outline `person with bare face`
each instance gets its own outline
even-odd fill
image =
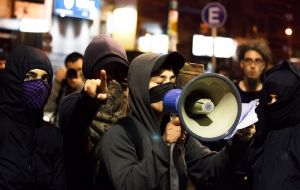
[[[271,53],[270,49],[267,44],[263,39],[253,39],[239,45],[236,53],[240,68],[241,68],[243,75],[242,79],[236,82],[235,84],[240,94],[241,99],[243,103],[248,103],[253,100],[262,98],[262,94],[263,84],[261,80],[262,76],[264,72],[267,68],[271,61]],[[245,189],[245,190],[249,189],[249,184],[248,175],[249,171],[248,156],[249,153],[239,162],[238,166],[233,174],[229,175],[220,182],[218,183],[208,183],[205,189],[208,190],[215,189],[213,190],[226,189],[231,189],[236,190]],[[257,153],[254,154],[253,150],[259,152],[261,148],[254,148],[259,145],[259,140],[262,135],[259,135],[264,132],[263,125],[263,116],[262,111],[260,106],[256,107],[256,112],[259,117],[259,121],[254,124],[253,127],[256,131],[256,142],[251,144],[252,147],[251,158]],[[226,145],[226,140],[222,140],[214,142],[203,143],[212,149],[217,151]],[[249,150],[249,147],[246,148]]]
[[[53,83],[50,96],[44,108],[44,120],[53,124],[58,127],[59,123],[59,117],[58,115],[60,103],[62,100],[62,98],[74,92],[78,92],[83,88],[84,82],[84,78],[82,72],[83,59],[83,55],[77,52],[69,53],[65,59],[65,66],[60,68],[56,70],[55,78],[53,81]]]
[[[261,98],[262,89],[263,85],[261,81],[261,76],[266,69],[268,65],[271,61],[271,54],[270,50],[265,41],[261,40],[252,40],[247,43],[239,45],[237,51],[237,55],[240,67],[242,69],[243,75],[242,80],[238,81],[237,85],[236,85],[240,93],[241,97],[243,103],[247,103],[252,100]]]
[[[237,51],[237,56],[239,64],[243,74],[243,78],[235,84],[240,94],[243,103],[248,103],[253,100],[262,98],[262,94],[263,84],[261,80],[264,73],[267,69],[271,62],[271,51],[267,44],[266,40],[260,39],[254,39],[238,46]],[[226,180],[226,183],[232,185],[231,189],[249,189],[249,179],[248,181],[249,166],[247,162],[248,158],[246,156],[239,164],[234,176],[232,176],[233,180]],[[260,106],[256,108],[256,112],[259,116],[259,120],[255,124],[256,135],[258,136],[264,131],[263,126],[263,116],[262,111]],[[256,146],[253,143],[252,146]]]

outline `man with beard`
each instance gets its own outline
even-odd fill
[[[243,103],[248,103],[253,100],[261,98],[262,88],[261,76],[264,71],[270,63],[271,59],[271,53],[269,48],[264,40],[253,40],[239,46],[238,45],[237,51],[237,55],[239,63],[243,73],[243,77],[242,80],[238,81],[237,85],[236,85],[240,93],[241,97]]]
[[[59,115],[60,120],[59,125],[62,131],[64,138],[66,172],[68,189],[91,189],[93,186],[94,173],[96,172],[98,162],[96,157],[101,139],[104,132],[120,118],[126,116],[128,112],[127,95],[127,82],[126,77],[129,64],[127,60],[127,56],[125,50],[119,44],[109,37],[102,35],[95,38],[87,47],[84,54],[82,71],[86,80],[82,91],[74,93],[64,98],[60,106]]]
[[[238,46],[237,51],[237,56],[239,64],[243,74],[242,80],[238,81],[236,85],[241,97],[242,103],[248,103],[253,100],[262,98],[262,94],[263,84],[261,80],[262,76],[264,72],[267,68],[271,61],[271,52],[268,46],[266,41],[262,39],[254,39]],[[231,184],[230,189],[249,189],[249,181],[247,176],[248,170],[247,158],[245,157],[239,164],[236,171],[234,176],[230,176],[229,179],[225,179],[225,184]],[[259,117],[259,121],[255,123],[256,134],[257,136],[261,134],[263,130],[263,122],[262,111],[260,106],[256,107],[256,112]]]
[[[243,74],[243,78],[235,83],[241,97],[242,103],[248,103],[253,100],[262,98],[262,94],[263,84],[261,80],[262,74],[267,68],[271,61],[271,52],[265,40],[261,39],[253,39],[239,45],[236,52],[238,61]],[[205,189],[209,190],[214,189],[229,189],[238,190],[243,189],[247,190],[249,188],[248,171],[249,173],[248,156],[250,155],[252,161],[259,150],[261,149],[255,146],[261,147],[258,140],[264,136],[260,134],[263,133],[263,120],[262,111],[260,105],[256,109],[256,113],[258,114],[259,120],[253,127],[256,131],[256,142],[252,144],[251,155],[249,153],[240,161],[236,170],[234,174],[229,175],[220,182],[216,184],[208,183]],[[224,139],[216,142],[203,143],[212,149],[217,151],[224,147],[226,143]]]

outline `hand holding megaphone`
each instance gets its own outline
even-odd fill
[[[163,139],[165,143],[169,146],[174,143],[179,143],[177,144],[183,143],[185,142],[186,136],[186,132],[181,126],[180,121],[178,117],[173,117],[170,122],[167,123],[165,131],[163,135]]]
[[[167,123],[164,134],[163,135],[163,139],[165,143],[169,146],[172,144],[177,142],[177,141],[180,137],[182,133],[182,129],[180,125],[180,121],[178,117],[175,118],[171,120],[171,121]]]

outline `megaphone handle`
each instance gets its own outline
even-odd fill
[[[174,148],[176,144],[177,143],[172,143],[170,147],[170,189],[173,190],[179,190],[179,178],[178,173],[174,164],[173,156]]]

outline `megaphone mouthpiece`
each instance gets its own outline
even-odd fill
[[[187,108],[186,109],[189,113],[194,114],[208,114],[212,112],[214,108],[214,106],[213,102],[209,99],[203,98],[198,100]]]

